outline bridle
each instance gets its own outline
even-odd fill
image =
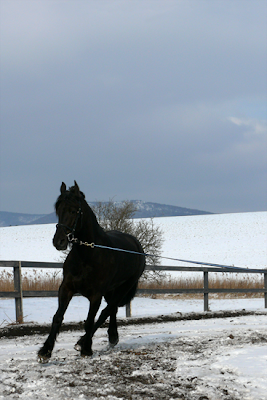
[[[72,228],[67,225],[61,223],[57,223],[56,226],[56,228],[61,227],[63,228],[64,232],[65,233],[67,237],[69,242],[72,242],[74,238],[74,233],[76,230],[77,225],[80,217],[81,217],[83,213],[81,207],[81,203],[79,200],[79,208],[77,211],[77,215],[74,224]],[[66,229],[70,230],[69,234],[68,232],[67,234]]]

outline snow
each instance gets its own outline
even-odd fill
[[[238,266],[249,268],[267,268],[267,212],[219,214],[209,215],[155,218],[154,223],[162,229],[164,241],[162,249],[162,255],[167,257]],[[61,262],[63,255],[52,246],[52,240],[55,230],[55,223],[45,225],[38,225],[7,227],[0,228],[0,260],[36,261],[53,262]],[[163,259],[161,264],[168,265],[182,265],[177,262]]]
[[[55,224],[45,224],[43,225],[37,225],[4,227],[0,228],[0,239],[1,243],[0,254],[0,260],[26,261],[53,262],[62,262],[62,253],[57,251],[51,242],[55,232]]]
[[[162,255],[167,257],[198,261],[249,268],[267,268],[267,212],[258,212],[254,213],[218,214],[211,215],[161,218],[154,219],[156,223],[163,231],[165,240]],[[163,259],[162,264],[171,265],[177,265],[177,262]]]
[[[175,299],[171,298],[163,298],[156,299],[141,297],[136,297],[132,302],[132,317],[143,317],[161,315],[180,312],[180,313],[199,312],[203,312],[204,304],[202,299],[186,298],[182,296]],[[51,323],[54,314],[57,308],[58,301],[57,298],[25,298],[23,301],[24,323],[35,322],[42,324],[45,323]],[[244,309],[252,311],[264,310],[264,298],[236,299],[221,299],[211,298],[209,301],[209,307],[211,311],[230,310],[240,310]],[[73,298],[65,314],[64,322],[79,322],[85,320],[87,316],[89,305],[88,299],[78,296]],[[0,306],[0,328],[15,321],[15,314],[14,299],[1,299]],[[125,308],[119,308],[118,315],[119,319],[125,317]],[[98,315],[105,306],[105,301],[103,301],[100,308]]]
[[[202,319],[138,325],[119,326],[120,343],[112,350],[108,346],[106,329],[101,328],[96,332],[93,342],[93,357],[81,358],[73,348],[82,333],[78,331],[62,332],[59,336],[51,360],[46,364],[38,364],[36,354],[45,339],[42,335],[0,339],[1,344],[0,399],[84,399],[150,399],[225,400],[266,400],[267,349],[266,345],[267,339],[266,326],[267,314],[256,314],[232,318]],[[143,299],[142,306],[144,310],[147,299]]]
[[[83,358],[72,348],[83,332],[63,332],[59,335],[51,360],[46,364],[38,364],[36,354],[45,339],[44,334],[11,338],[0,337],[0,400],[13,399],[110,399],[135,399],[238,400],[267,400],[267,394],[267,314],[264,310],[263,298],[241,299],[222,299],[210,298],[211,317],[216,310],[229,310],[244,309],[254,311],[252,315],[227,318],[195,319],[171,322],[123,326],[119,327],[120,343],[112,350],[108,346],[106,328],[99,328],[93,340],[93,357]],[[267,268],[267,212],[255,213],[160,218],[156,219],[164,231],[163,256],[189,259],[247,267]],[[55,229],[54,225],[47,225],[0,228],[0,260],[61,261],[61,256],[53,247],[51,241]],[[203,300],[187,299],[181,296],[176,299],[155,299],[139,297],[134,299],[132,306],[133,317],[174,313],[188,314],[203,311]],[[57,298],[25,299],[23,305],[26,322],[50,323],[57,306]],[[88,310],[88,301],[81,297],[74,297],[65,316],[65,322],[85,320]],[[14,300],[0,299],[0,325],[15,319]],[[123,308],[119,310],[119,317],[123,318],[126,312]]]

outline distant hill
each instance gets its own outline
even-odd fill
[[[131,201],[136,205],[137,210],[133,218],[152,218],[156,217],[177,216],[202,215],[209,214],[213,214],[209,212],[175,206],[156,203],[150,202],[146,202],[139,200],[135,200]],[[57,223],[57,218],[55,212],[48,214],[27,214],[7,212],[0,212],[0,227],[9,226],[24,225]],[[95,202],[91,202],[88,204],[92,205],[96,204]]]
[[[46,215],[44,214],[30,214],[18,213],[6,212],[0,211],[0,227],[12,226],[21,225],[25,225],[34,223],[34,221]]]
[[[136,205],[137,211],[134,216],[134,218],[150,218],[159,217],[176,216],[199,215],[211,214],[213,213],[198,210],[169,205],[150,202],[146,202],[138,200],[131,201]]]

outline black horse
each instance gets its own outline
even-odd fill
[[[58,292],[59,306],[54,316],[50,333],[42,348],[38,352],[39,361],[44,361],[50,358],[58,334],[68,305],[74,294],[80,294],[86,297],[90,302],[90,306],[87,318],[85,322],[85,335],[80,338],[75,348],[81,350],[81,356],[92,355],[92,339],[93,335],[106,319],[110,317],[108,332],[110,346],[118,344],[118,337],[116,316],[118,307],[126,305],[135,295],[139,279],[145,269],[145,255],[123,252],[88,245],[92,243],[113,248],[118,248],[134,252],[143,253],[143,250],[138,240],[134,236],[116,231],[104,231],[98,223],[95,215],[87,203],[83,194],[75,181],[75,185],[67,190],[63,182],[60,189],[61,193],[56,202],[55,207],[59,222],[53,239],[53,243],[57,250],[65,250],[70,241],[74,242],[63,266],[63,280]],[[103,296],[107,304],[96,323],[94,321]]]

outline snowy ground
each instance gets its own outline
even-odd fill
[[[123,326],[119,327],[120,343],[114,348],[109,350],[106,328],[102,328],[97,331],[93,341],[93,357],[82,359],[73,347],[83,331],[62,332],[59,336],[50,362],[46,364],[38,364],[36,354],[47,335],[35,335],[0,339],[0,399],[28,399],[39,400],[48,399],[137,399],[236,400],[267,400],[267,314],[264,310],[263,299],[255,299],[221,300],[211,300],[212,317],[215,310],[255,310],[254,315],[225,318],[216,318]],[[133,317],[177,313],[190,316],[192,312],[202,312],[204,303],[200,300],[187,300],[136,298],[133,303]],[[30,313],[27,321],[50,322],[56,307],[56,299],[25,299],[24,314]],[[64,321],[79,321],[86,316],[88,301],[80,297],[76,297],[72,301]],[[5,300],[6,312],[14,306],[14,300]],[[118,315],[124,317],[123,307]]]
[[[135,399],[232,400],[267,400],[267,314],[264,310],[264,299],[232,300],[210,299],[211,316],[216,310],[241,309],[256,311],[253,315],[227,318],[197,319],[160,323],[123,326],[119,327],[120,343],[113,349],[108,348],[106,329],[102,328],[97,331],[93,343],[94,357],[81,358],[73,347],[82,332],[62,332],[59,336],[50,362],[46,364],[37,363],[36,352],[45,340],[44,334],[12,338],[0,337],[0,399],[31,399],[35,400],[52,399],[62,400],[69,399]],[[164,231],[165,241],[162,255],[247,267],[267,268],[267,213],[253,213],[167,218],[157,219]],[[0,228],[1,243],[0,256],[1,260],[60,261],[60,255],[54,249],[51,243],[55,225],[38,226]],[[174,313],[203,312],[203,300],[187,299],[156,299],[136,298],[132,305],[133,317]],[[24,299],[24,314],[26,322],[34,321],[39,323],[50,322],[57,306],[57,298],[44,299]],[[77,297],[72,300],[64,321],[80,321],[86,317],[88,306],[87,300]],[[0,299],[0,322],[3,331],[9,321],[15,321],[14,300]],[[125,310],[120,309],[119,316],[124,318]],[[170,261],[161,263],[171,265]]]
[[[162,323],[124,326],[119,328],[120,343],[113,349],[108,348],[106,329],[102,328],[97,331],[93,343],[94,355],[89,358],[81,358],[73,347],[82,332],[64,332],[59,335],[51,360],[46,364],[37,364],[36,352],[45,340],[45,336],[39,335],[0,339],[1,350],[0,399],[32,399],[36,400],[51,399],[144,399],[231,400],[266,400],[267,396],[267,334],[266,329],[267,315],[255,315],[250,316],[169,322]]]
[[[202,299],[185,298],[181,297],[177,299],[168,298],[162,299],[155,299],[140,297],[136,297],[132,302],[132,317],[142,317],[163,315],[180,312],[180,313],[203,312],[204,308],[204,303]],[[27,298],[23,300],[24,323],[32,322],[41,324],[46,323],[51,323],[53,316],[56,311],[58,302],[57,298]],[[241,310],[245,309],[251,311],[264,310],[264,298],[236,299],[218,299],[210,297],[209,302],[210,311]],[[74,297],[71,302],[65,314],[64,322],[80,322],[86,319],[89,306],[88,300],[83,297]],[[12,299],[0,299],[0,329],[16,320],[15,315],[15,301]],[[125,307],[120,307],[118,313],[118,318],[125,318]],[[98,315],[105,305],[105,301],[103,301],[100,308]]]

